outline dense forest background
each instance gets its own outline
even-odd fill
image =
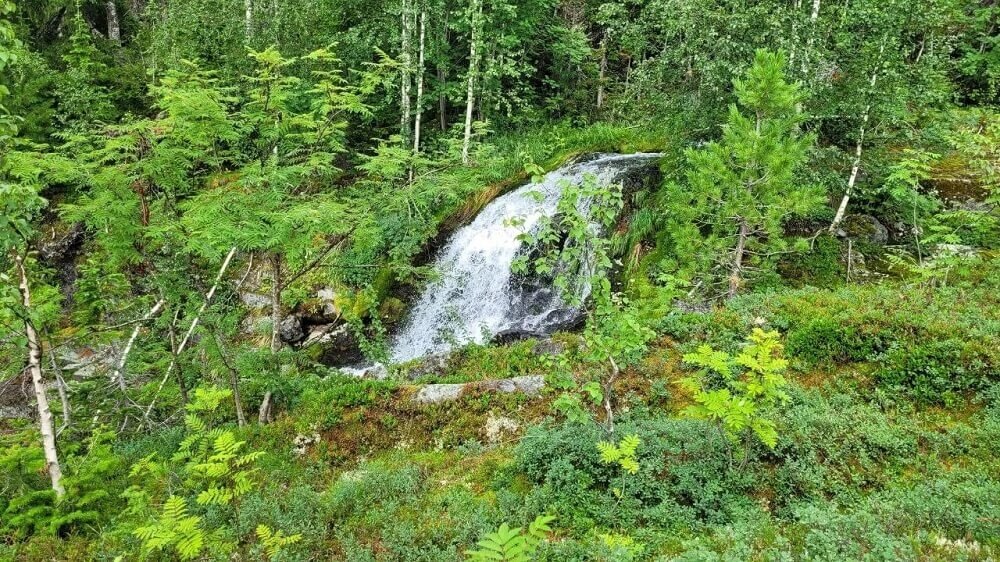
[[[0,0],[0,560],[994,560],[1000,547],[1000,144],[1000,6],[991,0],[618,0]],[[430,259],[448,236],[496,197],[566,164],[599,152],[660,152],[656,168],[634,185],[568,185],[558,217],[523,238],[534,251],[517,262],[518,274],[542,276],[562,291],[586,283],[581,325],[553,335],[475,345],[401,365],[389,365],[388,344],[415,298],[436,279]],[[359,378],[342,370],[366,362],[380,365]]]

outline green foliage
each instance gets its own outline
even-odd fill
[[[642,441],[635,435],[629,435],[622,438],[618,445],[604,441],[598,442],[597,447],[600,453],[602,462],[606,464],[618,464],[624,472],[631,474],[637,473],[639,469],[639,465],[636,459],[636,452]]]
[[[740,104],[731,106],[721,140],[687,152],[688,171],[685,183],[669,186],[671,219],[669,228],[673,242],[672,249],[689,272],[712,275],[709,281],[728,278],[730,296],[743,283],[744,269],[753,268],[758,275],[771,271],[776,257],[791,247],[784,235],[784,223],[792,217],[809,213],[822,203],[817,190],[801,181],[799,173],[814,139],[811,135],[801,133],[801,85],[785,80],[785,55],[758,50],[752,67],[743,79],[734,80],[734,89]]]
[[[261,542],[263,546],[265,554],[273,561],[285,547],[295,544],[301,541],[302,535],[298,534],[286,536],[281,530],[274,531],[265,525],[259,525],[255,531],[258,538]]]
[[[552,530],[548,524],[555,520],[554,516],[540,515],[528,525],[527,529],[517,528],[511,529],[505,522],[495,531],[486,535],[483,539],[478,542],[479,549],[466,551],[469,560],[475,562],[497,561],[504,562],[528,562],[532,560],[540,544]]]
[[[771,449],[777,445],[778,433],[770,410],[789,399],[785,389],[787,382],[783,375],[788,365],[778,333],[755,329],[748,339],[747,344],[735,358],[706,344],[700,346],[696,352],[684,355],[684,362],[702,369],[695,375],[681,380],[684,389],[691,393],[695,403],[684,410],[685,414],[691,417],[708,420],[718,425],[732,442],[744,441],[750,432]],[[721,378],[721,384],[716,385],[709,382],[712,376]]]

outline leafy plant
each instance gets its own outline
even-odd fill
[[[505,522],[497,530],[488,534],[478,542],[479,549],[466,551],[468,558],[471,562],[530,562],[538,548],[552,530],[548,524],[555,520],[555,516],[545,515],[539,515],[525,530],[519,527],[512,529]]]
[[[265,525],[260,525],[256,528],[255,532],[263,547],[266,555],[272,560],[276,559],[280,552],[286,547],[297,543],[302,540],[302,534],[296,534],[287,536],[280,530],[274,531],[269,527]]]
[[[770,410],[789,399],[784,389],[788,384],[783,375],[789,364],[783,356],[783,349],[778,332],[767,332],[755,327],[748,339],[747,345],[734,357],[723,351],[717,351],[708,345],[701,345],[696,352],[683,355],[684,362],[702,368],[697,373],[680,381],[681,386],[692,394],[695,403],[684,410],[684,414],[691,417],[708,420],[716,424],[732,443],[746,442],[752,434],[771,449],[777,444],[778,435]]]

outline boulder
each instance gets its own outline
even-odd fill
[[[537,396],[545,386],[544,376],[539,375],[532,375],[503,379],[499,379],[456,384],[433,384],[422,387],[413,398],[414,403],[431,404],[457,400],[465,393],[473,391],[488,392],[513,393],[518,392],[531,396]]]
[[[363,363],[365,359],[356,337],[348,324],[331,323],[322,325],[315,325],[311,327],[308,335],[301,347],[316,347],[318,351],[315,356],[320,363],[332,367],[354,366]]]
[[[849,215],[844,218],[837,233],[839,237],[853,239],[851,240],[861,241],[880,246],[887,244],[889,241],[889,233],[888,228],[881,223],[878,219],[870,215],[860,215]]]
[[[407,370],[407,377],[413,380],[430,375],[441,375],[446,374],[451,353],[449,352],[440,352],[423,357],[414,365]]]
[[[295,344],[303,340],[306,336],[302,320],[301,318],[295,315],[288,315],[280,322],[278,330],[278,336],[282,342],[290,344]]]

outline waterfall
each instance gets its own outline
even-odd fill
[[[390,357],[391,363],[399,363],[470,343],[484,343],[497,334],[512,332],[545,334],[563,327],[579,314],[566,305],[552,287],[527,286],[512,273],[512,263],[523,249],[519,235],[532,230],[542,218],[554,216],[564,184],[579,185],[588,174],[593,174],[601,183],[613,183],[635,167],[647,166],[661,155],[641,153],[628,155],[603,154],[586,161],[569,165],[548,174],[538,183],[530,183],[495,199],[485,207],[471,223],[457,230],[437,256],[432,266],[437,278],[429,284],[413,306],[400,332],[392,339]]]

